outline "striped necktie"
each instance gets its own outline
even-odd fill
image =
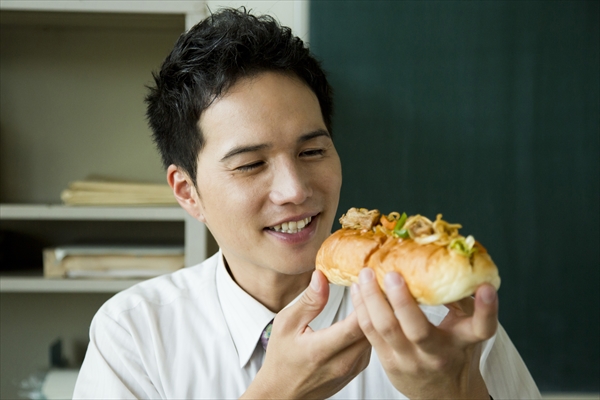
[[[262,333],[260,339],[260,341],[262,345],[265,350],[266,351],[268,343],[271,333],[273,322],[272,320],[265,328]]]

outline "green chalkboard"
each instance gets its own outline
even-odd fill
[[[339,214],[353,206],[423,214],[433,219],[440,212],[447,221],[463,223],[463,233],[472,234],[486,246],[499,267],[502,278],[500,319],[523,357],[542,391],[600,391],[600,247],[599,74],[599,1],[334,1],[312,0],[310,46],[323,63],[335,91],[334,139],[343,162],[344,179]]]

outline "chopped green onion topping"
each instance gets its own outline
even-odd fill
[[[469,258],[473,253],[477,251],[477,247],[474,247],[475,241],[471,235],[466,238],[463,237],[459,237],[451,241],[449,245],[449,248]]]
[[[409,238],[410,235],[406,229],[401,229],[403,230],[395,231],[393,232],[394,236],[399,237],[405,239]]]
[[[407,214],[404,212],[401,217],[400,217],[396,223],[393,232],[394,237],[399,237],[405,239],[409,237],[409,234],[407,230],[403,228],[405,223],[407,219]]]

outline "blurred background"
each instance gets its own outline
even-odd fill
[[[35,1],[3,0],[0,4],[0,256],[0,399],[25,398],[37,394],[49,371],[68,369],[76,372],[85,351],[88,325],[97,308],[117,291],[137,281],[47,279],[43,276],[41,259],[7,258],[18,235],[33,240],[20,247],[53,246],[78,240],[186,244],[186,255],[193,237],[206,257],[216,250],[209,234],[190,235],[192,224],[170,207],[126,211],[114,206],[99,213],[91,208],[62,206],[60,194],[71,182],[93,175],[131,181],[164,184],[165,179],[144,118],[145,87],[179,35],[218,7],[244,5],[258,13],[271,13],[307,42],[328,72],[335,93],[334,140],[343,162],[344,179],[338,217],[350,207],[379,208],[382,212],[403,211],[463,224],[463,234],[471,234],[485,245],[498,266],[502,278],[500,320],[523,357],[541,391],[549,398],[599,398],[600,389],[600,145],[600,1],[296,1]]]
[[[600,391],[600,239],[599,235],[600,127],[599,1],[326,1],[314,0],[310,9],[310,44],[328,72],[335,91],[334,139],[342,160],[344,178],[339,215],[351,207],[379,208],[384,213],[395,211],[424,215],[433,220],[438,212],[448,221],[462,223],[464,234],[471,234],[485,246],[498,266],[502,278],[500,320],[521,353],[542,391]]]

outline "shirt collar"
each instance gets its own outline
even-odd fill
[[[227,271],[223,259],[222,253],[219,253],[216,275],[216,286],[219,299],[226,323],[238,355],[241,369],[245,366],[250,359],[265,327],[276,315],[238,286]],[[328,301],[324,309],[309,325],[315,331],[330,326],[340,306],[343,296],[344,288],[340,286],[330,285],[330,293]],[[303,292],[294,299],[286,308],[293,304],[302,296]]]

